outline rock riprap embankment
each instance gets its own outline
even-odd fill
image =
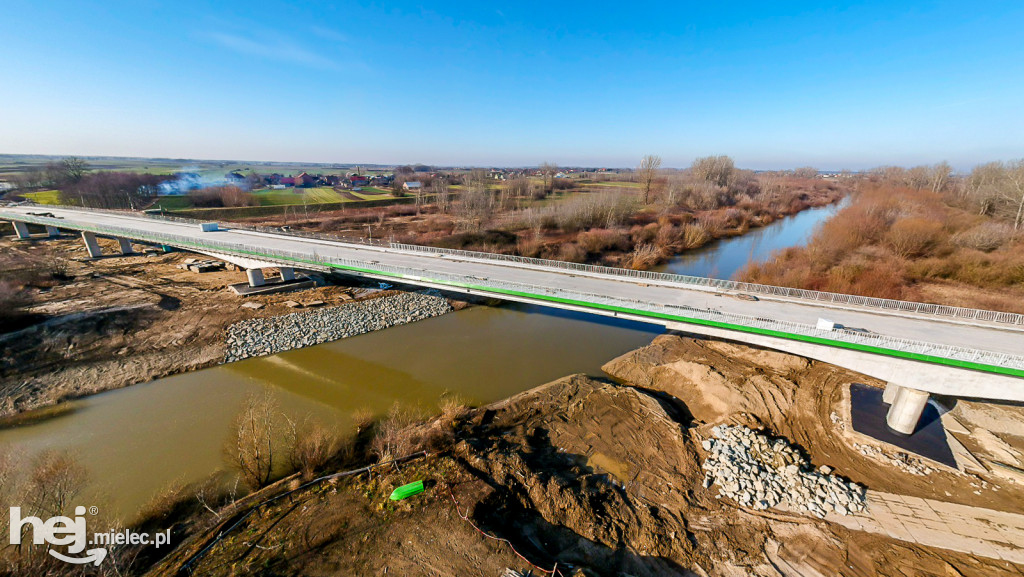
[[[231,362],[257,356],[267,355],[318,344],[391,327],[444,314],[453,310],[448,301],[433,290],[414,293],[403,293],[334,307],[294,313],[281,316],[252,319],[233,324],[227,330],[227,351],[224,362]]]
[[[822,517],[831,512],[845,515],[865,510],[865,489],[856,483],[848,482],[833,474],[827,465],[815,470],[799,452],[782,439],[770,439],[763,434],[744,426],[718,425],[712,429],[713,437],[703,441],[701,446],[710,454],[702,465],[705,472],[704,487],[716,485],[721,496],[728,497],[742,506],[758,510],[764,510],[782,504]]]

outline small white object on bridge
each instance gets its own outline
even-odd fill
[[[202,232],[211,232],[219,230],[219,226],[217,222],[210,223],[201,223],[200,226]]]
[[[817,330],[823,330],[828,331],[835,330],[837,324],[833,321],[822,318],[818,318],[816,326]]]

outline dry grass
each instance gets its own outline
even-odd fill
[[[377,424],[375,435],[371,443],[371,449],[381,462],[412,454],[417,441],[416,434],[412,426],[420,420],[421,416],[417,411],[403,406],[396,402],[385,416]]]
[[[353,447],[353,442],[343,443],[339,436],[321,424],[307,417],[301,422],[297,423],[291,422],[288,433],[289,453],[289,463],[292,469],[301,473],[303,477],[307,479],[312,478],[314,473],[323,469],[326,464],[336,455],[341,447]],[[352,453],[346,454],[342,458],[350,458]]]

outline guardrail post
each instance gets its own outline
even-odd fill
[[[81,235],[86,247],[88,253],[91,258],[98,258],[103,254],[97,242],[95,235],[91,232],[83,231]]]

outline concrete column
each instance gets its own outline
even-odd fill
[[[883,393],[882,401],[886,404],[892,404],[898,392],[901,387],[893,383],[887,383]]]
[[[131,243],[131,240],[126,238],[120,238],[119,236],[118,241],[121,253],[126,255],[135,253]]]
[[[26,223],[18,221],[11,221],[16,233],[18,239],[26,239],[30,238],[30,234],[28,229]]]
[[[252,287],[256,287],[263,286],[265,282],[264,276],[261,269],[248,269],[246,272],[248,279],[249,285]]]
[[[92,258],[98,258],[102,253],[95,236],[92,232],[84,231],[81,234],[86,246],[88,254]]]
[[[913,435],[930,395],[926,392],[899,386],[886,417],[887,426],[896,432],[908,435]]]
[[[46,234],[50,237],[56,237],[60,235],[60,231],[57,227],[46,225]]]
[[[279,267],[280,272],[282,281],[287,281],[294,280],[295,278],[294,268],[290,267]]]

